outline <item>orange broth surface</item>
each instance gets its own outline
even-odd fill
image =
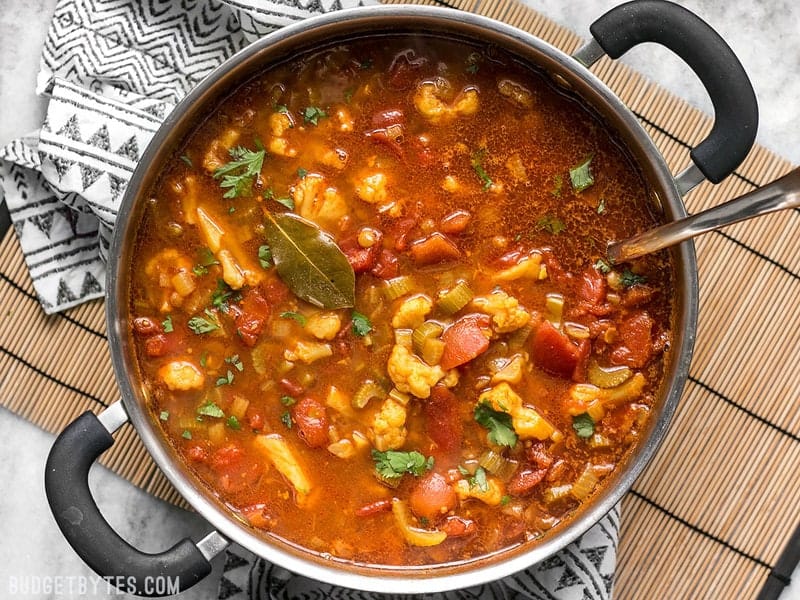
[[[187,465],[219,498],[252,527],[322,554],[369,564],[424,565],[469,559],[539,538],[593,497],[636,445],[651,413],[670,340],[672,269],[664,254],[613,268],[604,258],[605,243],[652,227],[657,220],[648,209],[648,187],[628,156],[597,118],[539,74],[493,48],[440,39],[393,37],[348,42],[302,56],[266,71],[234,91],[190,136],[163,170],[145,212],[132,261],[131,332],[153,416]],[[323,308],[310,303],[276,269],[268,216],[294,214],[326,240],[323,262],[344,255],[355,276],[354,307]]]

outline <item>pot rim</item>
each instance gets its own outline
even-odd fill
[[[664,438],[686,380],[695,337],[698,299],[696,262],[693,243],[686,241],[672,250],[676,291],[673,319],[675,331],[684,333],[675,340],[665,368],[661,407],[653,413],[648,431],[615,476],[587,506],[527,550],[509,549],[459,565],[355,569],[346,561],[324,561],[292,550],[253,534],[205,490],[202,482],[188,476],[150,414],[136,380],[136,371],[128,338],[127,262],[138,222],[138,207],[154,178],[152,172],[177,138],[182,139],[191,128],[188,124],[193,108],[202,107],[212,95],[212,102],[219,102],[220,94],[214,92],[225,80],[236,79],[239,85],[251,76],[248,66],[269,61],[274,47],[281,49],[306,34],[331,39],[329,33],[314,33],[331,27],[338,36],[346,37],[346,28],[355,36],[369,30],[369,24],[385,29],[387,19],[393,19],[412,29],[449,34],[482,30],[486,42],[503,41],[499,45],[524,59],[523,49],[528,48],[527,60],[550,72],[551,67],[565,76],[582,97],[588,91],[593,99],[585,102],[605,116],[612,113],[640,167],[649,169],[648,178],[673,219],[687,215],[672,176],[658,150],[633,113],[600,79],[572,57],[529,33],[484,16],[443,7],[382,5],[343,10],[316,16],[285,27],[248,45],[218,67],[180,101],[150,141],[124,193],[109,253],[106,293],[106,319],[112,362],[126,412],[152,458],[180,494],[222,535],[288,570],[335,585],[377,592],[395,589],[407,593],[429,593],[462,588],[492,581],[519,571],[554,554],[586,532],[619,502],[651,459]],[[549,68],[534,60],[534,56],[548,59]],[[595,104],[599,101],[610,113],[604,113]]]

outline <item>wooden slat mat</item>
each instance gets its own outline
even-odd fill
[[[708,234],[697,241],[701,286],[700,324],[689,381],[665,444],[623,503],[622,535],[615,595],[618,600],[649,598],[756,598],[772,574],[772,583],[793,566],[792,538],[800,519],[800,478],[795,477],[800,460],[800,326],[800,254],[796,240],[800,230],[800,211],[793,210],[729,228],[724,232]],[[38,306],[13,230],[8,230],[0,246],[0,404],[55,433],[86,408],[97,411],[118,398],[104,335],[103,305],[96,301],[48,318]],[[639,116],[675,173],[688,164],[688,149],[702,139],[712,123],[708,117],[625,66],[603,58],[593,69]],[[758,146],[734,175],[715,188],[705,183],[686,198],[690,212],[699,211],[764,184],[790,170],[791,164]],[[129,424],[123,427],[112,449],[101,459],[104,464],[147,491],[176,504],[184,503],[151,461]],[[582,44],[579,37],[513,0],[453,0],[449,5],[503,20],[533,33],[570,53]],[[444,4],[422,0],[419,4]]]

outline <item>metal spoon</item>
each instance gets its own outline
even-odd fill
[[[760,188],[708,210],[665,224],[622,241],[610,242],[607,247],[607,257],[613,263],[625,262],[676,244],[695,236],[739,222],[784,209],[800,207],[800,168],[796,168],[786,175]]]

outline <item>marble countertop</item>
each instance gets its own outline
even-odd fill
[[[64,580],[93,575],[66,543],[50,515],[43,490],[43,466],[54,437],[0,408],[0,459],[3,465],[4,493],[0,495],[0,537],[3,541],[0,564],[0,598],[103,598],[111,596],[104,587],[83,595],[74,590],[26,590],[19,587],[32,577],[41,581],[58,574]],[[679,0],[681,4],[702,16],[719,31],[739,56],[751,78],[759,100],[761,115],[758,142],[796,163],[800,163],[800,100],[800,4],[786,0]],[[39,126],[45,103],[34,95],[39,53],[56,0],[4,1],[0,23],[0,145]],[[160,551],[187,535],[199,540],[210,528],[200,517],[154,499],[100,466],[93,469],[89,480],[100,508],[120,534],[143,551]],[[704,110],[712,111],[703,89],[685,65],[664,49],[652,45],[635,49],[623,60]],[[592,20],[620,1],[612,0],[524,0],[535,9],[586,37]],[[216,598],[217,577],[213,575],[178,598]],[[800,600],[800,582],[785,590],[780,600]],[[215,573],[222,568],[217,559]],[[793,578],[800,581],[800,569]]]

